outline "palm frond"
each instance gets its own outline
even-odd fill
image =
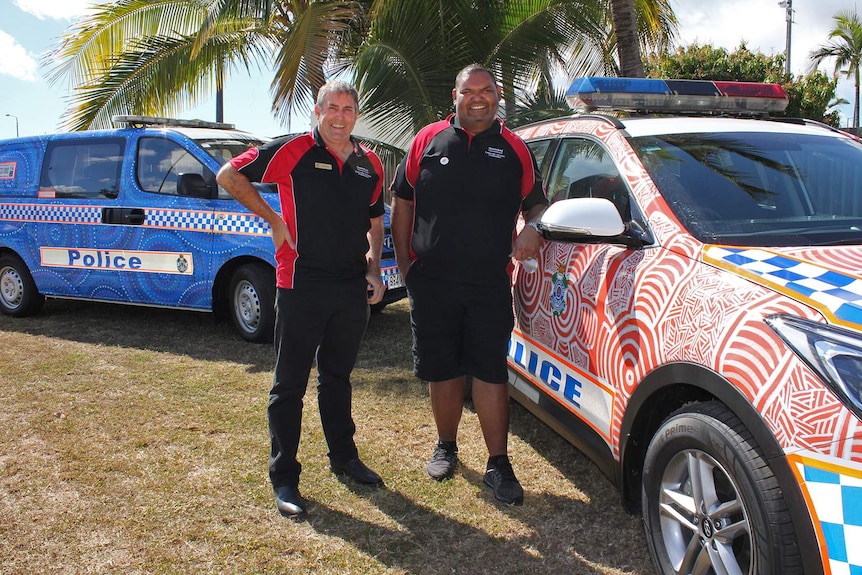
[[[143,37],[151,36],[180,37],[194,33],[199,27],[205,15],[204,6],[199,2],[192,0],[118,0],[117,2],[103,5],[101,10],[83,18],[70,27],[57,44],[42,60],[48,71],[45,77],[53,84],[65,79],[69,87],[90,83],[95,76],[102,71],[115,56]]]
[[[275,76],[271,87],[273,98],[273,111],[277,118],[289,121],[291,114],[309,102],[313,103],[318,90],[327,81],[325,69],[335,59],[339,38],[349,29],[351,22],[361,14],[357,2],[328,1],[324,2],[309,2],[303,11],[290,13],[289,18],[281,15],[274,19],[275,33],[283,43],[275,56]]]
[[[100,71],[98,81],[78,88],[73,93],[64,126],[71,130],[109,127],[112,115],[127,113],[151,115],[172,115],[212,94],[216,74],[223,61],[241,62],[248,69],[254,61],[267,57],[269,39],[263,34],[256,34],[254,29],[240,27],[237,29],[225,29],[219,34],[214,34],[198,52],[196,58],[191,58],[195,40],[194,35],[181,38],[154,36],[144,38],[117,56]]]

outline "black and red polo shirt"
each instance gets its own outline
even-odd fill
[[[350,279],[365,276],[367,267],[366,256],[369,246],[367,238],[371,219],[385,214],[382,192],[383,168],[379,157],[352,138],[355,149],[345,163],[328,150],[316,127],[312,132],[281,137],[230,159],[232,166],[253,182],[277,184],[281,208],[281,215],[296,243],[296,250],[285,243],[277,252],[277,287],[291,288],[312,282]]]
[[[518,214],[538,204],[547,204],[536,162],[524,142],[498,119],[487,131],[473,135],[457,127],[454,113],[445,120],[428,125],[416,135],[407,154],[399,166],[392,184],[392,191],[397,197],[414,202],[414,214],[411,242],[411,269],[438,279],[492,286],[509,281],[512,248]]]

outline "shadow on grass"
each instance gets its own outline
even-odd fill
[[[173,353],[207,361],[230,361],[249,365],[252,373],[270,371],[274,368],[274,357],[271,344],[255,344],[244,341],[233,327],[229,319],[217,320],[212,313],[71,300],[49,299],[41,313],[33,317],[17,318],[0,316],[0,330],[63,339],[71,342]],[[398,352],[398,357],[406,357],[405,361],[409,361],[409,310],[394,303],[381,312],[372,314],[360,360],[370,367],[390,366],[394,356],[386,341],[389,333],[406,331],[408,346],[404,353]]]
[[[390,527],[355,517],[319,501],[310,500],[313,511],[307,523],[321,534],[341,539],[388,567],[413,574],[430,575],[442,573],[462,574],[492,573],[496,575],[531,573],[607,574],[611,569],[626,572],[651,573],[644,556],[620,561],[620,551],[633,544],[621,538],[627,533],[613,533],[610,539],[607,530],[600,527],[607,512],[605,500],[585,502],[550,494],[529,494],[525,507],[513,507],[494,502],[490,491],[485,489],[479,496],[526,525],[522,535],[491,535],[494,529],[487,526],[474,526],[445,515],[392,489],[372,489],[345,483],[350,490],[370,503],[398,526]],[[482,485],[482,471],[461,467],[461,475],[472,484]],[[429,490],[437,486],[429,481]]]

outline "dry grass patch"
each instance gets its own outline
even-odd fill
[[[357,438],[362,458],[385,478],[386,489],[371,489],[341,482],[329,472],[313,383],[307,395],[300,457],[304,467],[301,489],[310,502],[310,518],[299,523],[277,515],[265,472],[268,449],[265,408],[273,364],[271,347],[243,343],[227,325],[214,324],[210,315],[50,300],[41,316],[24,319],[0,318],[0,346],[3,350],[0,395],[0,571],[5,574],[62,573],[205,573],[438,574],[508,573],[652,574],[639,519],[624,514],[612,485],[583,456],[518,406],[513,404],[511,453],[527,495],[523,507],[499,506],[481,482],[486,455],[475,413],[465,409],[460,440],[462,467],[454,479],[439,484],[425,477],[424,465],[435,439],[426,390],[411,374],[409,319],[405,301],[373,316],[354,377]]]

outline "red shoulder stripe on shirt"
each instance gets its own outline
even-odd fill
[[[382,162],[378,156],[370,149],[360,143],[360,147],[364,153],[369,159],[373,168],[379,177],[378,182],[372,195],[371,201],[369,205],[372,206],[379,200],[382,191],[384,180],[384,170]]]
[[[509,129],[504,126],[502,130],[502,136],[513,148],[522,165],[521,194],[522,199],[527,197],[531,192],[535,184],[536,174],[533,160],[528,148],[521,138]]]
[[[427,125],[416,134],[410,148],[405,169],[405,180],[414,188],[420,172],[420,162],[424,154],[426,149],[435,136],[452,125],[448,120],[443,120]]]

